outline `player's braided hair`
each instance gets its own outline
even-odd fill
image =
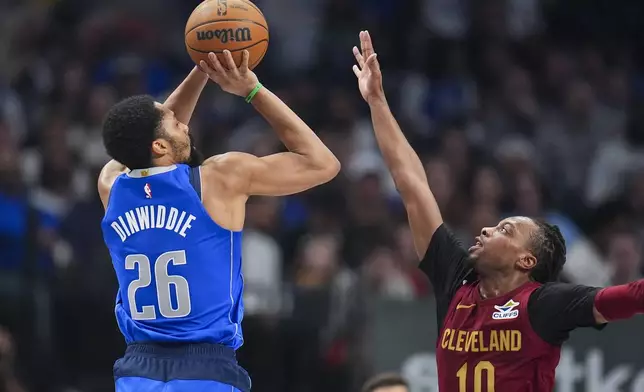
[[[128,98],[116,104],[107,114],[103,126],[103,142],[108,154],[114,159],[130,169],[138,169],[150,167],[152,163],[152,143],[158,137],[161,130],[162,112],[155,105],[154,99],[146,94]]]
[[[549,282],[557,280],[566,260],[566,248],[565,241],[557,225],[552,225],[540,220],[533,220],[538,228],[532,235],[531,240],[531,251],[537,259],[537,263],[531,272],[532,279],[538,282],[543,283]]]

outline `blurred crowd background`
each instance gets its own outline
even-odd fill
[[[359,30],[369,28],[382,64],[389,101],[407,136],[423,159],[430,183],[447,223],[469,245],[482,227],[514,214],[542,217],[561,226],[569,251],[564,280],[598,286],[623,283],[641,277],[644,227],[644,107],[643,38],[644,2],[595,0],[257,0],[271,27],[271,44],[266,58],[256,71],[262,81],[300,114],[335,152],[344,166],[341,175],[331,183],[301,195],[283,198],[256,198],[249,201],[243,253],[246,288],[245,345],[239,353],[240,362],[250,370],[256,392],[353,391],[371,373],[366,340],[374,298],[387,297],[406,302],[433,295],[427,279],[419,273],[404,210],[377,150],[366,105],[360,99],[351,68]],[[100,230],[102,210],[95,188],[97,174],[107,158],[101,142],[101,120],[110,106],[124,97],[145,92],[162,100],[192,68],[183,44],[183,25],[199,0],[3,0],[0,4],[0,328],[0,391],[112,391],[111,366],[125,348],[113,316],[116,281]],[[205,154],[236,150],[265,155],[283,148],[268,127],[243,101],[208,85],[190,126]]]

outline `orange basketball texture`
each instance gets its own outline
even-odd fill
[[[243,49],[248,50],[249,54],[249,65],[251,69],[257,66],[263,58],[268,48],[269,38],[268,27],[264,16],[259,8],[249,1],[245,0],[206,0],[194,9],[186,25],[185,32],[185,41],[188,52],[193,61],[197,64],[202,60],[208,62],[207,56],[209,52],[214,52],[226,68],[226,64],[222,52],[226,49],[230,51],[237,66],[241,65]]]

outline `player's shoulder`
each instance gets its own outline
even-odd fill
[[[203,184],[206,186],[213,186],[219,188],[223,187],[232,191],[244,189],[250,179],[246,168],[252,161],[258,159],[253,155],[241,152],[229,152],[222,154],[213,156],[205,160],[200,167]]]
[[[544,283],[535,283],[536,287],[532,295],[538,297],[547,297],[545,298],[557,297],[563,295],[571,295],[591,292],[598,289],[594,287],[564,282],[548,282]]]
[[[226,173],[237,172],[244,168],[243,166],[258,158],[254,155],[242,152],[228,152],[223,154],[215,155],[205,160],[202,165],[202,171],[209,172],[218,172],[225,171]]]
[[[595,287],[562,282],[546,282],[548,283],[538,284],[536,288],[530,295],[530,306],[534,308],[537,307],[541,308],[542,307],[548,308],[553,307],[557,307],[568,302],[594,296],[599,289]]]

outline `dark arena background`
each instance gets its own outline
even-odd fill
[[[434,345],[437,334],[431,286],[416,266],[416,257],[403,208],[375,144],[366,105],[362,102],[351,67],[359,30],[368,29],[377,47],[390,102],[407,136],[424,161],[431,187],[449,224],[468,247],[482,227],[514,214],[542,217],[560,226],[569,248],[564,280],[598,287],[641,279],[644,269],[644,29],[644,2],[633,0],[258,0],[271,28],[269,52],[256,71],[260,79],[298,112],[342,161],[342,173],[330,183],[303,194],[284,198],[254,198],[249,202],[243,251],[245,282],[245,343],[238,356],[253,378],[253,392],[357,392],[365,379],[379,371],[398,370],[410,381],[413,392],[437,392]],[[95,188],[98,172],[107,159],[101,140],[101,121],[113,103],[128,96],[145,92],[163,100],[193,66],[182,41],[185,22],[198,0],[1,0],[0,9],[0,392],[113,392],[112,365],[125,349],[113,315],[116,281],[100,229],[103,211]],[[644,317],[610,325],[604,332],[576,331],[564,348],[557,376],[557,392],[644,391]],[[271,130],[248,105],[212,84],[207,87],[190,126],[201,149],[208,155],[234,150],[264,155],[282,148]]]

